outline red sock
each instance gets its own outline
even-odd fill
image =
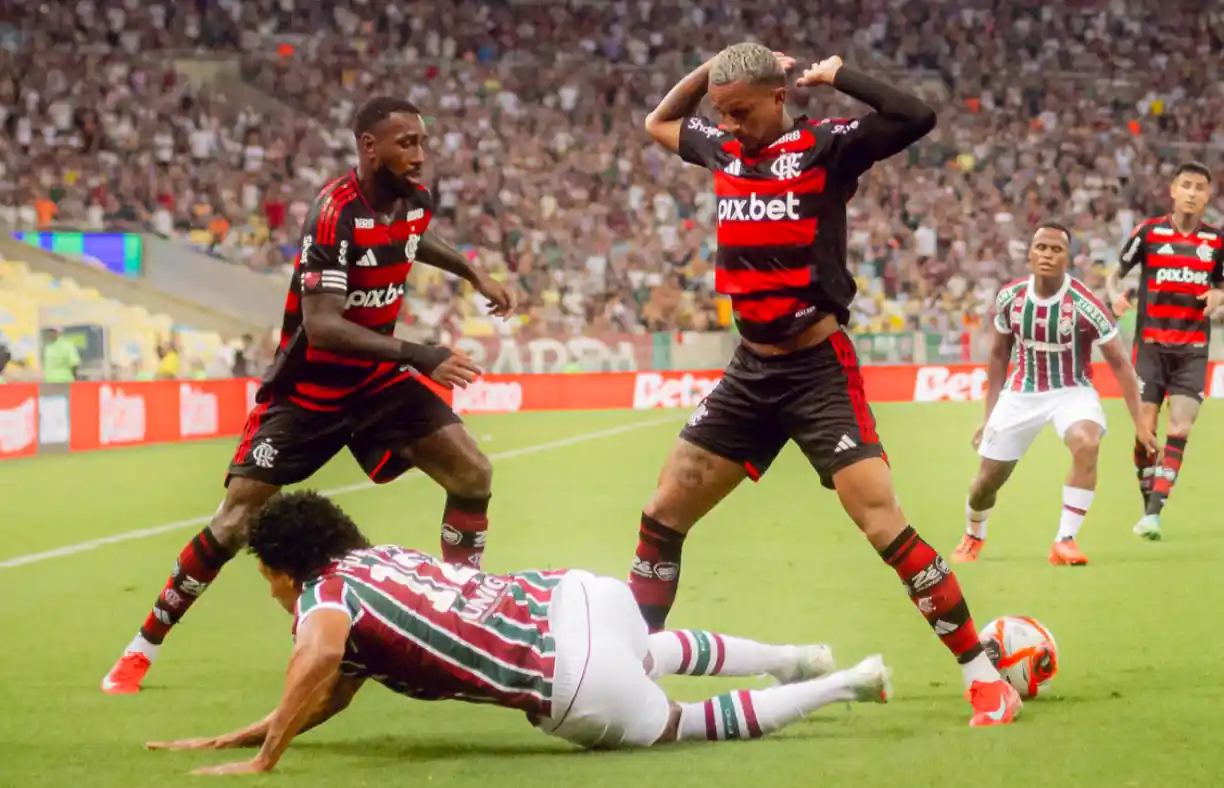
[[[141,635],[152,644],[160,644],[168,633],[178,622],[187,610],[215,579],[224,565],[233,557],[234,553],[222,545],[207,527],[191,539],[179,555],[175,567],[141,629]]]
[[[943,559],[908,525],[904,530],[880,555],[899,575],[906,587],[911,598],[944,644],[956,657],[959,663],[964,664],[976,658],[983,650],[967,604],[955,575]]]
[[[651,632],[656,632],[665,628],[666,620],[677,594],[681,557],[685,535],[664,525],[654,518],[642,513],[638,547],[634,558],[628,583]]]
[[[1156,469],[1151,491],[1147,501],[1146,514],[1151,515],[1159,515],[1167,502],[1175,483],[1183,462],[1185,448],[1188,440],[1187,436],[1167,436],[1163,454],[1163,460],[1160,467]]]
[[[477,569],[481,567],[485,548],[488,525],[487,513],[490,497],[472,498],[448,494],[446,501],[441,530],[441,550],[443,560],[448,563],[465,565]]]

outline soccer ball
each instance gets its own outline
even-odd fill
[[[1032,698],[1047,690],[1058,669],[1057,645],[1050,630],[1033,618],[1016,616],[1005,616],[989,622],[981,631],[980,638],[989,658],[1005,680],[1015,688],[1023,698]]]

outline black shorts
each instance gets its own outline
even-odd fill
[[[867,458],[886,457],[864,389],[863,378],[852,341],[840,330],[818,345],[780,357],[764,357],[740,345],[725,371],[723,379],[697,407],[679,437],[720,457],[742,464],[753,481],[759,480],[789,440],[794,440],[819,475],[822,485],[832,490],[834,473]]]
[[[1205,347],[1201,353],[1179,348],[1175,349],[1149,343],[1139,342],[1134,347],[1133,360],[1140,387],[1142,402],[1160,406],[1168,396],[1186,396],[1202,403],[1207,383],[1208,369],[1208,355]]]
[[[382,384],[341,412],[323,412],[310,410],[277,394],[258,404],[251,412],[225,480],[226,487],[234,476],[238,476],[280,486],[298,483],[310,477],[346,446],[370,479],[379,484],[391,481],[410,469],[413,464],[401,456],[400,449],[445,427],[462,421],[444,401],[411,374],[400,373],[399,377]]]

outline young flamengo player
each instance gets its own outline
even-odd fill
[[[260,748],[251,760],[200,770],[214,775],[271,771],[293,738],[344,710],[367,677],[409,698],[490,703],[522,711],[541,731],[586,748],[645,747],[679,741],[758,738],[835,701],[887,702],[891,693],[889,672],[880,657],[870,657],[848,670],[832,673],[832,655],[827,646],[774,646],[703,631],[664,631],[651,635],[627,584],[579,570],[490,574],[397,546],[372,547],[352,520],[330,500],[311,492],[296,492],[271,500],[253,519],[249,543],[275,598],[294,616],[295,644],[280,705],[265,719],[221,737],[148,744],[151,749]],[[780,683],[770,688],[729,692],[698,703],[671,702],[654,680],[666,674],[740,676],[770,674]]]
[[[1089,562],[1075,541],[1095,494],[1099,445],[1106,430],[1106,418],[1092,380],[1092,349],[1097,345],[1117,379],[1136,428],[1138,439],[1146,451],[1156,451],[1156,438],[1141,416],[1138,381],[1107,309],[1084,284],[1068,273],[1071,238],[1064,226],[1048,222],[1039,227],[1031,240],[1028,256],[1032,276],[1005,285],[996,297],[995,333],[989,361],[985,424],[975,432],[973,442],[981,457],[980,468],[970,487],[967,505],[967,532],[951,558],[959,563],[976,560],[986,541],[988,519],[1000,490],[1033,440],[1049,424],[1071,453],[1072,466],[1063,489],[1062,513],[1048,561],[1055,565],[1083,565]],[[1014,352],[1017,362],[1009,376],[1007,371]]]

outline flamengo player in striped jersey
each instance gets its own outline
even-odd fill
[[[252,760],[199,770],[213,775],[271,771],[294,736],[322,723],[344,709],[367,678],[410,698],[489,703],[522,711],[542,731],[586,748],[644,747],[684,740],[750,739],[762,736],[835,701],[887,702],[891,693],[889,671],[879,656],[870,657],[851,669],[832,674],[832,656],[827,646],[774,646],[698,630],[650,633],[626,584],[579,570],[489,574],[396,546],[372,547],[354,523],[333,502],[312,492],[295,492],[270,501],[251,524],[250,546],[275,597],[294,617],[295,644],[280,705],[265,719],[221,737],[149,744],[150,749],[261,748]],[[671,674],[739,676],[771,674],[780,685],[765,689],[727,693],[699,703],[671,703],[654,679]]]
[[[1005,285],[997,295],[994,325],[996,332],[989,360],[985,423],[974,435],[973,443],[982,458],[977,476],[971,483],[967,505],[967,533],[952,556],[956,562],[975,561],[985,543],[988,518],[1000,489],[1040,431],[1050,424],[1071,453],[1072,466],[1063,489],[1063,508],[1048,562],[1055,565],[1082,565],[1088,562],[1075,539],[1095,496],[1099,444],[1106,431],[1106,418],[1092,381],[1092,350],[1097,345],[1117,379],[1141,443],[1154,453],[1157,440],[1141,419],[1138,382],[1105,306],[1081,282],[1069,274],[1071,235],[1063,225],[1047,223],[1038,228],[1030,242],[1028,258],[1032,276]],[[1014,349],[1017,364],[1007,376]]]
[[[225,480],[226,496],[209,525],[188,542],[139,632],[101,684],[109,694],[137,693],[164,638],[245,542],[249,517],[283,486],[306,480],[346,446],[374,483],[390,482],[415,464],[448,492],[441,526],[444,559],[479,565],[488,524],[487,509],[491,494],[491,465],[452,409],[417,378],[425,374],[444,387],[465,386],[480,372],[468,357],[450,350],[402,341],[394,336],[406,278],[415,260],[461,275],[490,300],[493,315],[506,315],[514,308],[513,296],[446,243],[427,232],[432,210],[431,194],[420,184],[427,134],[416,106],[399,98],[379,97],[369,100],[355,115],[353,127],[359,162],[356,169],[324,188],[308,213],[286,303],[280,348],[265,377]]]
[[[742,340],[719,383],[696,408],[665,461],[655,492],[641,514],[638,544],[629,581],[649,626],[662,629],[677,592],[683,542],[692,527],[746,478],[757,480],[790,440],[799,445],[826,488],[835,489],[845,510],[884,561],[896,571],[916,607],[960,665],[975,726],[1010,723],[1022,707],[1018,693],[1002,680],[985,653],[957,579],[943,558],[911,528],[896,501],[889,468],[866,395],[854,345],[843,330],[856,289],[846,263],[846,204],[871,166],[904,150],[935,127],[936,113],[922,101],[830,58],[807,69],[796,83],[802,87],[828,85],[869,105],[874,110],[854,119],[814,120],[787,112],[787,72],[795,60],[753,42],[729,47],[679,82],[646,118],[646,129],[653,139],[688,162],[712,171],[717,202],[716,288],[729,296]],[[695,114],[706,91],[723,124]]]
[[[1140,381],[1145,423],[1153,433],[1158,431],[1160,407],[1168,400],[1168,413],[1165,444],[1159,458],[1137,449],[1132,453],[1146,512],[1132,530],[1146,540],[1159,540],[1162,534],[1160,516],[1182,467],[1189,434],[1199,412],[1207,383],[1210,318],[1224,300],[1224,245],[1220,230],[1201,221],[1213,194],[1211,171],[1203,164],[1192,162],[1179,165],[1170,184],[1173,213],[1140,223],[1123,247],[1118,267],[1107,280],[1115,313],[1120,315],[1133,305],[1139,310],[1134,341],[1134,361]],[[1122,292],[1121,280],[1134,268],[1139,268],[1138,304],[1132,304],[1134,292]]]

